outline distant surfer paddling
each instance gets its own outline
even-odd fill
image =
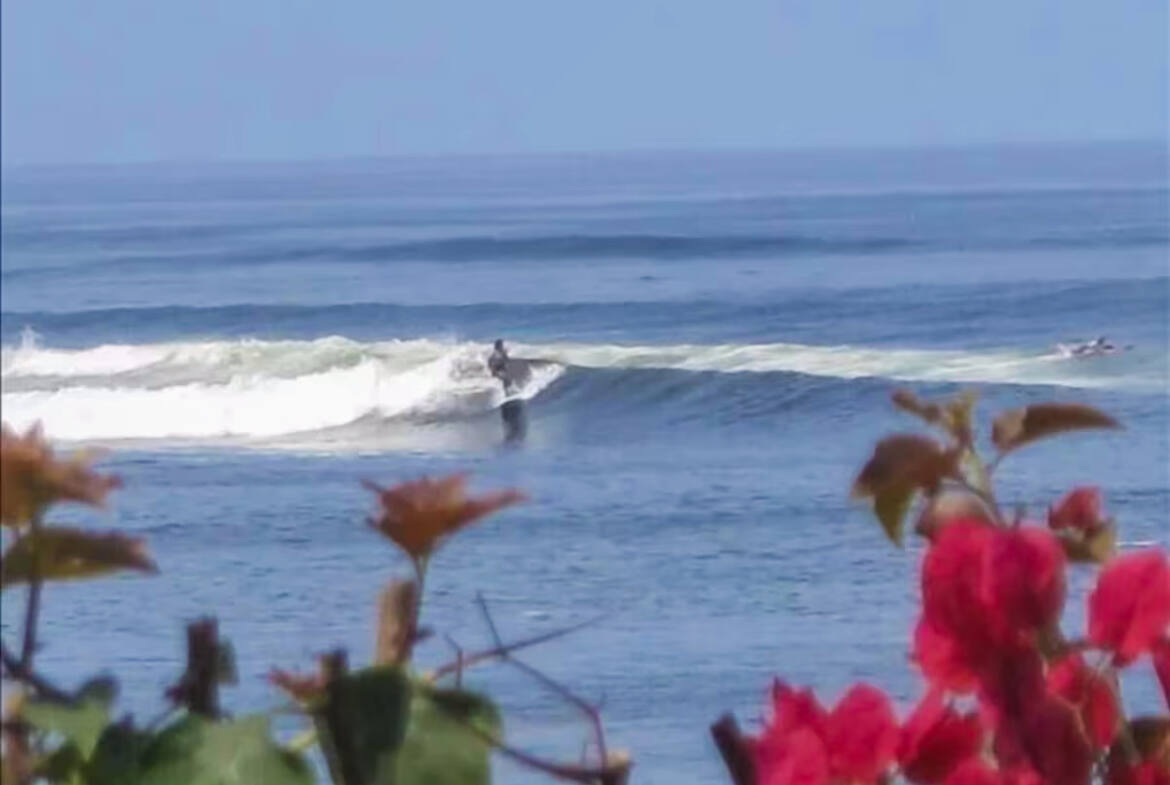
[[[1132,349],[1131,345],[1120,347],[1107,340],[1103,335],[1094,340],[1074,345],[1057,344],[1057,349],[1064,356],[1068,358],[1082,358],[1095,357],[1117,353],[1123,351],[1128,351]]]
[[[501,407],[501,415],[505,430],[505,439],[510,442],[522,439],[526,432],[526,420],[523,399],[514,396],[523,380],[516,377],[527,376],[527,367],[518,361],[514,361],[509,357],[503,339],[498,339],[494,342],[493,351],[487,361],[488,369],[492,376],[500,380],[506,398]],[[518,372],[524,370],[524,375]]]

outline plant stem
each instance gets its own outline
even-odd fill
[[[410,624],[407,634],[405,651],[406,655],[404,662],[409,663],[412,657],[414,644],[417,640],[425,587],[425,579],[430,555],[424,555],[412,560],[416,575],[416,588]]]
[[[42,586],[41,573],[41,555],[39,551],[42,516],[39,512],[31,518],[29,531],[31,556],[29,592],[24,625],[24,634],[20,662],[20,667],[24,670],[31,670],[36,647],[36,632],[40,606],[40,598]]]

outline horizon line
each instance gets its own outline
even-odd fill
[[[669,156],[674,155],[714,155],[819,154],[936,152],[947,151],[955,152],[985,149],[1011,149],[1143,146],[1158,146],[1170,157],[1170,137],[1066,138],[923,143],[893,142],[805,144],[772,147],[758,146],[672,146],[586,149],[580,148],[525,150],[450,151],[324,155],[300,157],[273,157],[163,158],[114,161],[40,161],[9,163],[0,158],[0,172],[63,169],[157,168],[203,166],[244,166],[325,165],[419,161],[468,160],[544,159],[583,157]]]

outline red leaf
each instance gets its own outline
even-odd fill
[[[1087,785],[1095,757],[1088,740],[1083,732],[1077,712],[1070,703],[1059,697],[1050,695],[1040,705],[1035,707],[1025,725],[1025,741],[1033,767],[1047,785]]]
[[[1095,643],[1114,652],[1114,663],[1119,666],[1126,666],[1163,637],[1170,622],[1170,564],[1164,551],[1151,548],[1114,559],[1105,565],[1089,598],[1089,637]]]
[[[1048,526],[1054,530],[1067,529],[1074,529],[1090,534],[1106,522],[1102,515],[1102,504],[1100,490],[1094,487],[1078,487],[1070,492],[1058,502],[1056,506],[1049,509],[1048,516]]]
[[[938,785],[964,760],[979,752],[984,731],[976,714],[959,715],[953,708],[943,705],[943,690],[935,689],[930,691],[907,720],[902,729],[898,755],[899,766],[906,779],[919,785]]]
[[[974,671],[962,655],[954,640],[933,628],[924,616],[919,621],[915,631],[913,658],[921,669],[929,682],[936,687],[961,694],[971,692],[976,687],[977,681]]]
[[[1148,760],[1134,766],[1120,760],[1111,760],[1108,770],[1107,785],[1170,785],[1170,769],[1156,761]]]
[[[756,767],[758,785],[827,785],[829,778],[828,758],[822,738],[807,727],[797,729],[786,738],[782,749],[775,751],[779,754],[761,756],[757,750]]]
[[[769,727],[770,732],[784,737],[802,727],[808,727],[820,736],[825,736],[828,713],[821,705],[810,688],[794,689],[778,678],[773,682],[771,694],[773,717]]]
[[[1012,767],[1028,761],[1025,727],[1032,710],[1045,700],[1044,662],[1038,651],[1031,647],[1018,645],[999,650],[995,659],[987,664],[980,673],[979,697],[981,713],[987,726],[995,731],[995,749],[1001,763]]]
[[[1159,640],[1152,649],[1152,658],[1157,677],[1161,685],[1164,697],[1168,708],[1170,708],[1170,637]]]
[[[924,617],[933,630],[950,639],[957,648],[958,660],[974,667],[991,656],[1002,638],[998,616],[991,611],[984,598],[984,576],[987,563],[985,557],[997,532],[994,528],[980,521],[961,519],[951,521],[939,531],[923,562],[921,581]]]
[[[996,530],[989,546],[984,549],[984,568],[983,599],[1006,628],[1014,632],[1035,630],[1047,627],[1058,619],[1065,595],[1065,554],[1059,542],[1049,531],[1036,527],[1021,527],[1009,530]]]
[[[754,740],[753,751],[759,782],[763,785],[825,785],[828,778],[828,760],[824,745],[827,720],[827,713],[809,688],[796,690],[778,679],[773,682],[771,693],[772,715],[759,738]]]
[[[971,757],[951,772],[945,781],[945,785],[1003,785],[1003,779],[1000,772],[990,767],[978,757]]]
[[[825,741],[830,754],[830,768],[835,778],[850,782],[873,782],[888,769],[895,757],[899,736],[897,723],[890,700],[883,692],[869,685],[857,684],[845,694],[829,716]]]
[[[1103,677],[1087,666],[1079,654],[1073,653],[1051,667],[1047,677],[1049,691],[1067,700],[1078,710],[1089,738],[1097,748],[1108,748],[1116,735],[1119,721],[1119,711],[1113,691]]]

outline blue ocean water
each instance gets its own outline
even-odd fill
[[[889,393],[900,384],[930,396],[977,388],[983,414],[1035,401],[1083,401],[1113,412],[1127,428],[1038,444],[1003,463],[1000,498],[1037,516],[1073,484],[1100,483],[1127,546],[1170,542],[1170,278],[1166,149],[1152,145],[1086,145],[923,151],[598,155],[318,163],[5,170],[4,174],[0,326],[4,420],[22,429],[38,419],[62,442],[110,446],[106,466],[126,479],[110,513],[63,512],[62,519],[125,529],[148,539],[162,574],[51,588],[46,601],[42,667],[68,683],[105,667],[122,675],[125,706],[149,717],[182,663],[181,623],[212,612],[237,648],[241,682],[224,697],[237,712],[279,705],[264,677],[271,666],[309,668],[314,654],[344,644],[360,664],[372,650],[375,593],[407,565],[363,525],[373,505],[359,478],[387,484],[424,474],[471,470],[475,488],[522,487],[532,499],[457,537],[434,561],[426,609],[429,623],[471,650],[490,641],[473,599],[482,590],[505,636],[519,638],[603,614],[599,624],[528,652],[527,659],[602,707],[611,745],[633,751],[637,783],[724,782],[706,727],[726,709],[751,724],[773,675],[816,687],[828,700],[858,678],[884,685],[905,705],[921,687],[907,660],[920,547],[890,548],[867,512],[846,498],[851,480],[881,434],[916,427],[889,407]],[[576,759],[588,726],[559,698],[507,667],[487,667],[469,677],[501,699],[509,740],[527,750]],[[505,447],[486,352],[499,336],[520,356],[554,361],[525,387],[530,427],[524,444]],[[1112,356],[1070,360],[1056,346],[1101,335],[1130,350]],[[1153,678],[1138,668],[1124,688],[1134,706],[1154,704]],[[1076,569],[1067,625],[1081,629],[1086,571]],[[419,655],[435,665],[454,656],[438,636]],[[15,596],[4,598],[3,633],[16,634]],[[528,781],[528,775],[500,762],[501,781]]]

